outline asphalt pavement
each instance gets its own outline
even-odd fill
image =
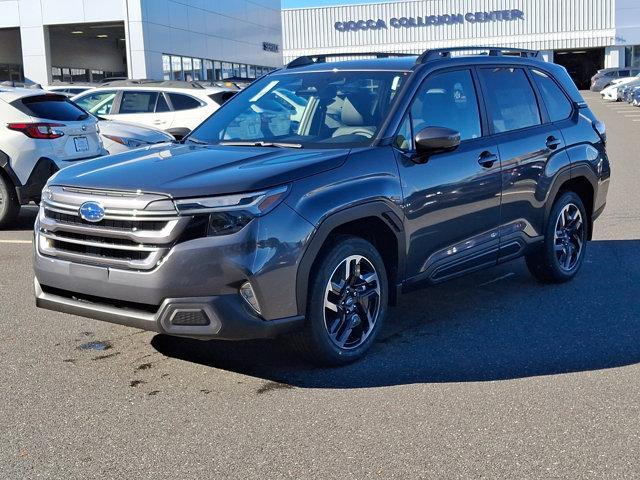
[[[528,273],[520,260],[403,297],[391,315],[381,339],[364,361],[339,369],[317,369],[298,360],[282,341],[231,343],[173,339],[137,330],[34,308],[31,262],[31,228],[36,210],[25,208],[18,229],[0,232],[0,478],[102,479],[271,478],[361,479],[366,478],[529,478],[604,479],[640,477],[640,108],[601,102],[598,96],[587,92],[584,97],[607,126],[613,175],[606,210],[597,223],[584,268],[574,281],[560,286],[541,286]]]

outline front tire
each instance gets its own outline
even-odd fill
[[[16,219],[20,209],[20,205],[18,199],[15,189],[11,183],[0,172],[0,228],[4,228],[12,224]]]
[[[374,246],[362,238],[344,235],[336,238],[324,252],[315,264],[309,287],[310,294],[307,309],[307,320],[304,330],[295,336],[293,340],[294,347],[312,362],[325,366],[336,366],[348,364],[363,357],[376,339],[386,316],[388,297],[388,284],[385,266],[381,256]]]
[[[538,250],[526,256],[526,263],[529,270],[536,279],[543,283],[562,283],[570,280],[577,274],[584,260],[586,249],[588,224],[586,211],[580,197],[575,192],[565,192],[555,203],[551,211],[546,228],[545,238],[542,247]]]

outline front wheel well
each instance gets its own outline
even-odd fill
[[[395,306],[397,298],[396,286],[398,282],[398,240],[395,234],[391,228],[385,221],[378,217],[373,216],[359,219],[347,222],[336,227],[328,234],[318,255],[314,262],[314,266],[325,250],[334,244],[337,238],[344,235],[351,235],[362,238],[372,244],[379,252],[384,262],[387,272],[389,292],[389,303]]]
[[[554,199],[554,203],[560,196],[566,192],[574,192],[580,197],[587,213],[588,233],[588,239],[592,239],[593,221],[594,191],[592,184],[584,177],[577,177],[566,181],[561,185],[555,198]]]

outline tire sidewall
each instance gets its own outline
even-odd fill
[[[0,197],[2,197],[2,203],[0,203],[0,228],[4,227],[13,220],[18,211],[17,198],[12,186],[0,171]]]
[[[554,275],[561,280],[568,280],[574,277],[580,270],[586,254],[587,240],[588,235],[585,236],[579,258],[574,268],[569,272],[561,268],[555,252],[555,240],[554,236],[556,224],[560,213],[567,204],[571,203],[577,206],[583,219],[585,229],[588,229],[588,220],[585,208],[581,199],[578,195],[572,192],[567,192],[562,195],[554,205],[550,213],[547,228],[547,234],[545,237],[545,255],[547,259],[554,271]]]
[[[344,364],[352,362],[362,357],[375,341],[386,317],[388,300],[388,281],[385,266],[381,256],[372,244],[358,237],[345,237],[339,238],[326,252],[316,267],[316,271],[312,278],[311,292],[307,310],[308,326],[308,333],[313,344],[324,361],[328,363],[338,364]],[[353,349],[340,349],[330,338],[325,326],[324,311],[324,299],[326,286],[336,267],[346,258],[352,255],[362,255],[370,261],[376,270],[380,287],[380,309],[373,330],[363,344]]]

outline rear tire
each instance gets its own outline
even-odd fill
[[[359,237],[343,235],[336,238],[322,254],[316,262],[310,279],[306,321],[303,331],[295,334],[291,340],[294,348],[312,362],[324,366],[336,366],[348,364],[362,358],[374,342],[383,324],[386,315],[388,300],[388,283],[384,262],[376,248],[369,242]]]
[[[16,219],[20,209],[20,206],[15,188],[11,182],[7,180],[5,176],[0,173],[0,228],[4,228],[12,224]]]
[[[566,192],[557,199],[550,213],[546,229],[545,239],[541,248],[525,257],[527,266],[532,275],[542,283],[562,283],[571,280],[578,272],[583,262],[586,250],[588,222],[586,211],[580,198],[575,192]]]

